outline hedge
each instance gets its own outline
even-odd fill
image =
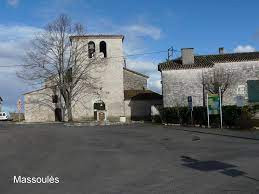
[[[185,125],[193,124],[198,125],[207,125],[207,107],[193,107],[193,111],[192,113],[193,117],[193,121],[191,121],[191,113],[188,107],[174,107],[172,108],[164,108],[160,109],[161,121],[164,123],[169,123]],[[254,105],[252,106],[246,106],[242,107],[232,106],[223,106],[222,109],[223,121],[223,125],[226,127],[233,128],[231,127],[240,128],[249,128],[253,127],[251,123],[252,123],[251,120],[257,109],[258,111],[259,109],[259,105]],[[210,115],[210,125],[213,127],[219,127],[220,125],[220,119],[219,115]]]

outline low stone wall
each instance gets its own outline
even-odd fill
[[[10,118],[13,119],[11,120],[16,122],[19,121],[19,113],[10,113]],[[25,120],[24,113],[20,113],[20,121],[24,121]]]

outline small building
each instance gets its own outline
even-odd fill
[[[161,95],[150,90],[124,90],[125,113],[126,117],[131,120],[150,120],[151,112],[151,107],[154,105],[162,105],[162,97]]]
[[[204,73],[216,68],[222,68],[224,72],[230,72],[234,73],[235,82],[231,84],[224,94],[223,105],[235,105],[237,102],[237,97],[240,96],[244,99],[244,103],[255,102],[258,95],[256,92],[259,86],[254,84],[258,83],[259,77],[259,52],[233,53],[225,53],[223,48],[219,48],[219,54],[205,55],[194,55],[194,48],[183,48],[181,51],[181,57],[170,61],[161,63],[158,65],[158,69],[161,73],[163,103],[164,107],[187,106],[187,97],[192,95],[193,106],[201,106],[205,105],[206,97],[208,91],[204,90],[203,77]]]
[[[72,36],[71,40],[76,39],[86,43],[94,52],[87,52],[97,56],[102,55],[102,62],[106,65],[98,72],[92,72],[94,77],[98,77],[98,91],[92,91],[82,92],[73,103],[72,109],[73,119],[74,121],[97,120],[119,121],[121,116],[125,116],[129,119],[148,119],[150,116],[150,110],[153,103],[162,104],[162,95],[147,90],[147,80],[149,77],[141,73],[129,69],[125,67],[125,62],[123,57],[123,44],[124,36],[120,35],[86,35],[84,36]],[[30,92],[24,94],[25,121],[30,122],[61,121],[66,120],[66,114],[62,108],[64,104],[58,92],[54,92],[52,86],[46,81],[44,88]],[[136,98],[143,93],[141,99]],[[135,91],[134,94],[129,91]],[[160,101],[158,100],[158,96],[160,97]],[[93,57],[89,55],[88,58]]]

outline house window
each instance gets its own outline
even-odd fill
[[[245,85],[238,85],[237,90],[237,95],[245,95]]]
[[[58,101],[58,96],[56,95],[52,95],[52,103],[57,103]]]
[[[95,43],[92,41],[91,40],[88,44],[88,54],[89,58],[92,58],[94,56],[95,50]]]
[[[105,103],[101,101],[100,102],[94,103],[94,110],[105,110]]]
[[[248,101],[251,102],[256,103],[254,102],[259,102],[259,80],[249,80],[247,81],[248,91]]]
[[[105,41],[101,41],[99,46],[100,48],[100,53],[103,53],[105,59],[107,57],[107,53],[106,42]]]

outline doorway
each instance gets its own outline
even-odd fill
[[[55,121],[61,122],[62,120],[62,113],[60,108],[56,108],[55,111]]]

